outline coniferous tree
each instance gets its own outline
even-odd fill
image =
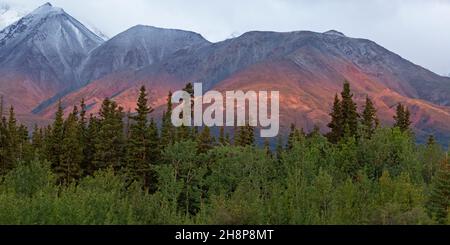
[[[276,157],[278,161],[280,161],[282,156],[283,150],[284,152],[283,142],[283,138],[280,134],[278,137],[276,149]]]
[[[131,117],[132,122],[130,126],[130,130],[127,151],[127,166],[132,179],[135,180],[142,180],[145,186],[149,187],[149,179],[151,160],[150,145],[151,139],[148,121],[148,115],[154,110],[148,104],[147,92],[143,85],[140,89],[139,97],[137,102],[136,115]]]
[[[73,112],[69,114],[69,115],[64,123],[64,134],[63,141],[59,143],[61,143],[62,152],[60,162],[60,164],[55,167],[55,172],[57,177],[60,184],[68,184],[79,179],[81,175],[81,166],[83,159],[83,148],[80,135],[80,128],[79,128],[77,115],[78,113],[77,107],[75,105]]]
[[[174,143],[175,131],[174,127],[171,121],[172,111],[172,104],[171,100],[172,98],[172,94],[170,91],[167,100],[167,106],[166,110],[163,115],[162,119],[161,134],[161,146],[164,148],[173,143]]]
[[[223,125],[221,128],[220,126],[219,132],[219,136],[218,140],[219,144],[223,146],[227,144],[226,139],[225,131],[225,127]]]
[[[438,172],[434,178],[433,177],[432,188],[431,193],[428,205],[428,209],[433,218],[440,224],[445,224],[448,220],[449,211],[450,207],[450,164],[448,158],[443,161],[441,166]]]
[[[90,115],[88,121],[87,127],[85,132],[84,149],[84,158],[81,167],[84,176],[88,175],[92,175],[96,169],[96,167],[94,163],[94,159],[96,150],[96,143],[99,135],[100,125],[98,118],[97,118],[91,114]]]
[[[427,140],[427,146],[430,147],[435,145],[436,143],[434,136],[435,135],[429,135],[428,139]]]
[[[270,142],[268,138],[266,138],[265,137],[264,142],[263,148],[266,153],[268,157],[272,157],[272,152],[270,148]]]
[[[2,165],[0,167],[0,176],[6,173],[13,168],[20,159],[21,149],[20,150],[21,144],[21,140],[22,140],[20,128],[17,124],[13,106],[11,106],[9,111],[9,115],[7,120],[3,118],[2,121],[2,138],[1,157],[2,157],[1,161]]]
[[[246,122],[245,126],[239,127],[237,135],[235,135],[235,144],[238,146],[254,146],[255,140],[254,131],[254,127],[250,126],[248,122]]]
[[[378,126],[379,125],[379,121],[376,114],[376,110],[372,102],[369,97],[366,97],[366,101],[363,113],[362,114],[361,124],[362,124],[365,137],[370,138],[373,134],[375,130]]]
[[[357,107],[355,102],[353,100],[353,95],[351,92],[349,81],[345,81],[344,84],[343,90],[341,93],[342,102],[341,100],[341,124],[343,128],[344,132],[343,133],[344,137],[352,137],[357,136],[357,132],[359,115],[357,111]]]
[[[57,111],[55,115],[55,119],[52,126],[47,146],[46,153],[47,160],[50,160],[52,169],[55,170],[59,166],[61,166],[61,157],[63,153],[62,143],[64,139],[64,120],[63,118],[64,114],[62,106],[60,100],[58,103],[58,107]]]
[[[398,127],[402,132],[406,132],[410,131],[410,127],[411,123],[410,118],[410,113],[408,108],[406,108],[403,104],[399,103],[396,109],[396,115],[394,116],[395,124],[394,122],[394,127]]]
[[[294,144],[302,141],[305,137],[303,130],[302,128],[302,131],[298,130],[298,128],[293,124],[291,124],[291,131],[289,135],[288,140],[287,149],[292,149]]]
[[[312,131],[307,135],[307,138],[310,138],[315,137],[321,135],[320,128],[320,126],[316,124],[315,124]]]
[[[231,145],[231,137],[229,132],[228,131],[225,135],[225,144],[227,145]]]
[[[91,163],[92,159],[92,156],[91,151],[92,153],[94,148],[93,145],[89,143],[92,139],[89,137],[88,132],[89,123],[87,117],[86,118],[87,108],[84,98],[80,101],[80,109],[78,121],[79,135],[80,144],[82,148],[83,156],[82,162],[80,164],[81,173],[83,176],[88,174],[88,167]]]
[[[160,137],[159,136],[158,127],[156,123],[153,118],[150,120],[149,129],[149,143],[150,153],[149,151],[150,157],[150,163],[156,165],[157,165],[161,157]]]
[[[103,169],[111,167],[116,171],[122,171],[124,161],[125,139],[123,129],[124,129],[123,120],[123,108],[118,106],[115,102],[107,98],[103,102],[99,113],[100,117],[98,123],[98,130],[95,145],[95,150],[93,163],[96,169]]]
[[[0,119],[0,175],[2,175],[5,171],[6,173],[7,165],[6,151],[7,143],[7,133],[8,135],[7,127],[7,123],[6,119],[3,115],[3,97],[0,97],[1,101],[0,102],[0,108],[1,112]]]
[[[214,137],[211,136],[210,129],[209,127],[205,126],[202,132],[199,134],[197,142],[198,142],[197,146],[198,148],[198,152],[201,153],[205,153],[209,151],[209,150],[213,148],[215,142]]]
[[[17,162],[19,157],[19,148],[21,137],[14,110],[13,106],[11,106],[10,109],[7,125],[7,135],[6,156],[6,160],[10,163],[7,163],[8,167],[7,169],[11,169]]]
[[[42,128],[39,128],[37,124],[35,124],[31,139],[32,147],[37,157],[41,158],[43,157],[44,145],[44,133]]]
[[[332,111],[330,114],[331,118],[331,122],[327,125],[331,130],[331,131],[327,136],[330,142],[335,143],[336,143],[342,138],[344,129],[343,131],[342,113],[342,109],[341,102],[337,94],[336,93],[332,109]]]
[[[183,125],[179,127],[178,127],[176,131],[177,135],[176,136],[176,140],[178,141],[182,141],[186,140],[191,139],[195,140],[198,129],[197,127],[190,127]],[[187,92],[190,96],[189,101],[190,99],[191,107],[191,119],[193,118],[194,114],[194,89],[192,83],[188,83],[183,90],[183,91]]]

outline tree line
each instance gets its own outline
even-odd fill
[[[307,133],[293,125],[287,138],[280,136],[274,150],[266,139],[261,148],[255,140],[254,128],[249,125],[231,130],[221,127],[216,138],[209,127],[174,127],[171,123],[172,104],[169,92],[167,106],[159,124],[151,116],[154,110],[149,104],[146,88],[141,86],[135,113],[125,113],[117,103],[107,97],[103,102],[98,115],[87,115],[87,107],[83,100],[65,118],[64,109],[60,102],[53,123],[45,127],[35,126],[30,137],[27,128],[17,122],[12,106],[0,125],[0,203],[5,209],[0,212],[0,223],[127,224],[343,224],[449,224],[450,163],[447,152],[430,136],[427,145],[416,145],[411,127],[410,112],[406,106],[398,104],[393,127],[381,127],[374,104],[368,96],[360,114],[347,81],[340,95],[336,95],[330,115],[329,133],[322,135],[318,127]],[[192,84],[183,88],[193,96]]]

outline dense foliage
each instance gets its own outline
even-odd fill
[[[32,136],[28,137],[27,129],[16,122],[13,108],[2,120],[0,128],[0,224],[450,224],[450,161],[447,154],[431,137],[427,145],[416,145],[413,134],[409,128],[409,110],[402,105],[398,105],[395,126],[391,128],[379,126],[374,105],[368,97],[361,114],[353,101],[349,84],[345,83],[341,98],[336,95],[330,122],[331,132],[324,137],[317,129],[308,134],[292,125],[289,137],[285,140],[281,137],[276,139],[277,145],[273,151],[266,140],[261,148],[255,141],[252,127],[248,126],[236,130],[233,141],[229,130],[221,128],[217,141],[209,128],[174,128],[170,123],[171,108],[170,99],[160,127],[148,117],[154,110],[147,105],[147,93],[143,86],[138,100],[136,114],[126,116],[114,101],[106,99],[98,116],[86,117],[86,106],[83,102],[64,118],[61,105],[52,126],[44,128],[35,127]]]

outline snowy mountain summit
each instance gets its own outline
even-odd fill
[[[46,3],[14,23],[10,25],[0,32],[0,72],[7,75],[10,81],[15,81],[15,85],[13,86],[5,80],[0,79],[0,88],[4,94],[8,94],[9,89],[13,89],[18,86],[23,86],[24,88],[37,87],[43,90],[39,93],[38,97],[44,96],[44,98],[58,92],[76,88],[81,86],[85,83],[79,79],[78,70],[83,60],[87,57],[89,52],[103,43],[103,40],[74,18],[68,14],[61,8],[53,7],[50,3]]]
[[[342,37],[346,37],[343,33],[335,30],[330,30],[326,32],[323,33],[329,35],[333,35]]]

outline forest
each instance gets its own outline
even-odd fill
[[[353,224],[360,225],[379,224],[383,225],[450,224],[449,206],[450,202],[450,166],[449,153],[430,136],[427,143],[422,145],[416,143],[408,108],[399,103],[392,125],[380,125],[373,102],[367,97],[364,108],[356,108],[349,82],[344,82],[341,94],[337,94],[330,114],[329,133],[323,134],[316,128],[308,133],[292,124],[289,135],[279,136],[275,148],[267,140],[258,144],[253,127],[221,128],[215,135],[210,128],[183,127],[175,128],[170,121],[172,106],[169,93],[165,112],[160,122],[152,118],[153,108],[149,106],[146,88],[141,88],[135,113],[127,113],[111,99],[104,99],[99,115],[86,115],[86,106],[83,101],[68,115],[64,115],[61,102],[52,125],[29,130],[17,121],[13,107],[4,113],[2,104],[0,131],[0,224],[262,224]],[[188,84],[184,90],[192,92],[192,85]]]

